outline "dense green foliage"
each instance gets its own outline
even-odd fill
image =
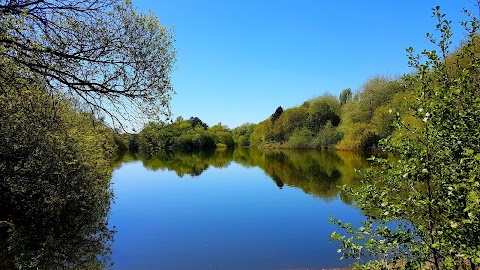
[[[287,109],[280,112],[278,108],[270,118],[259,123],[251,134],[250,139],[250,145],[262,148],[307,148],[324,149],[329,148],[350,149],[370,149],[376,146],[379,140],[391,134],[393,119],[389,114],[385,114],[388,108],[399,105],[400,101],[404,100],[404,89],[400,81],[392,80],[382,77],[374,77],[365,83],[363,87],[354,95],[350,89],[345,89],[338,98],[327,94],[307,101],[300,106]]]
[[[441,36],[438,42],[428,35],[440,48],[440,57],[435,51],[422,53],[425,59],[421,61],[410,48],[410,63],[417,71],[403,79],[371,78],[355,93],[345,88],[338,97],[325,95],[311,99],[296,107],[285,109],[279,106],[269,118],[257,124],[245,124],[232,130],[220,123],[211,127],[196,117],[168,122],[157,121],[160,114],[169,115],[170,96],[173,92],[169,77],[175,57],[171,33],[152,15],[137,14],[130,1],[99,0],[69,1],[0,1],[0,159],[0,268],[53,269],[100,269],[106,266],[112,234],[107,225],[112,194],[109,182],[113,168],[110,163],[117,150],[138,152],[151,158],[142,161],[151,170],[170,169],[181,175],[199,175],[210,166],[225,167],[232,159],[244,166],[259,166],[281,187],[287,184],[324,198],[337,197],[340,183],[352,188],[353,170],[348,166],[362,167],[365,163],[344,153],[269,151],[250,149],[231,150],[232,146],[266,148],[365,149],[376,148],[382,138],[382,148],[397,155],[394,162],[379,158],[380,169],[365,171],[365,184],[340,194],[344,200],[354,197],[357,204],[368,216],[368,220],[359,228],[337,221],[353,238],[334,233],[333,238],[340,241],[346,257],[361,258],[367,256],[377,259],[360,268],[387,267],[450,269],[473,269],[480,264],[480,163],[480,99],[478,21],[474,18],[464,24],[470,36],[458,51],[449,54],[450,23],[435,9]],[[98,116],[102,114],[109,115],[113,123],[120,124],[119,118],[137,117],[138,113],[155,121],[147,123],[138,134],[114,134]],[[173,153],[167,151],[211,150],[217,147],[227,148],[217,152]]]
[[[219,124],[213,126],[208,129],[208,133],[211,135],[217,146],[224,147],[232,148],[235,144],[232,131],[226,126],[221,124],[222,123],[217,123]]]
[[[141,151],[151,154],[167,149],[187,151],[198,149],[206,149],[212,147],[210,143],[212,139],[217,147],[243,147],[276,148],[315,149],[370,149],[377,146],[379,140],[392,134],[394,117],[389,112],[390,108],[399,108],[410,98],[400,80],[392,80],[382,77],[374,77],[365,83],[361,89],[354,95],[350,89],[345,89],[340,95],[339,100],[334,96],[326,94],[305,102],[301,106],[285,109],[279,106],[269,118],[257,124],[244,124],[231,130],[220,123],[209,128],[206,124],[196,117],[186,121],[179,117],[174,123],[154,122],[147,124],[137,136],[129,135],[130,139],[123,138],[119,140],[122,148],[134,150],[137,144]],[[202,124],[197,127],[197,122]]]
[[[302,106],[298,107],[290,108],[284,111],[277,109],[271,118],[259,123],[252,132],[250,139],[250,145],[259,147],[280,146],[296,148],[310,148],[311,140],[315,134],[320,129],[328,122],[333,122],[338,125],[338,116],[336,113],[339,107],[337,100],[332,96],[327,95],[305,102]]]
[[[188,120],[178,117],[174,123],[154,122],[148,123],[138,134],[132,135],[124,135],[124,140],[120,142],[123,146],[121,147],[127,149],[135,153],[137,149],[141,152],[148,155],[154,155],[159,152],[169,150],[183,151],[202,150],[214,149],[216,147],[214,138],[207,128],[209,127],[197,117],[193,117]]]
[[[341,105],[343,105],[350,101],[352,99],[353,95],[353,94],[350,88],[343,89],[339,96],[339,100]]]
[[[157,118],[163,114],[169,114],[169,100],[173,91],[169,78],[175,58],[171,31],[160,25],[156,16],[136,13],[131,1],[114,0],[28,1],[0,0],[0,142],[0,250],[0,269],[103,269],[107,267],[113,232],[108,229],[108,215],[112,198],[110,183],[112,169],[111,162],[117,151],[116,145],[124,145],[122,150],[138,148],[138,135],[123,136],[115,135],[101,119],[109,115],[112,124],[122,124],[118,119]]]
[[[76,111],[68,101],[48,95],[38,84],[32,84],[27,88],[14,87],[19,79],[14,77],[9,81],[3,81],[0,90],[0,139],[2,143],[0,147],[0,221],[4,222],[0,238],[5,240],[2,245],[5,267],[12,263],[19,268],[52,269],[79,268],[88,269],[104,267],[101,256],[109,256],[108,243],[112,234],[107,228],[107,217],[112,196],[109,181],[112,173],[109,161],[115,153],[112,132],[101,123],[92,121],[90,115]]]
[[[232,148],[238,143],[234,141],[233,132],[226,126],[220,123],[210,127],[197,117],[192,117],[186,121],[182,117],[178,117],[174,122],[168,123],[159,121],[147,123],[138,134],[129,134],[117,135],[114,141],[118,144],[118,148],[124,151],[128,150],[133,153],[140,152],[143,154],[152,155],[166,151],[180,151],[185,152],[201,150],[211,150],[217,147],[223,147]],[[242,144],[246,142],[245,138],[251,131],[252,127],[245,127],[243,131],[241,126],[237,130],[237,135],[236,140],[240,139]]]
[[[237,127],[232,130],[232,135],[234,142],[235,145],[239,147],[246,147],[250,146],[250,141],[251,135],[253,132],[256,126],[256,124],[246,123]]]
[[[480,93],[478,39],[479,21],[470,15],[470,20],[463,24],[469,34],[468,39],[453,55],[448,52],[451,34],[450,25],[438,7],[432,11],[438,20],[437,29],[441,35],[436,41],[431,34],[426,35],[439,49],[440,56],[434,51],[423,51],[420,58],[409,48],[409,64],[416,69],[415,73],[405,77],[412,91],[412,96],[404,110],[399,112],[391,111],[397,120],[393,135],[383,142],[384,149],[396,154],[397,158],[395,162],[374,158],[381,165],[381,169],[366,171],[364,184],[351,191],[359,208],[370,215],[362,227],[356,228],[347,223],[336,221],[345,230],[349,237],[334,233],[331,237],[342,242],[344,257],[360,258],[373,255],[374,260],[357,268],[366,269],[385,269],[394,267],[412,269],[475,269],[480,263],[480,124]]]
[[[345,135],[336,148],[345,149],[366,149],[375,146],[381,138],[386,138],[391,132],[390,127],[393,123],[393,118],[384,116],[386,115],[381,113],[386,110],[398,107],[392,107],[399,104],[393,104],[393,100],[397,100],[401,97],[403,89],[401,81],[392,80],[382,77],[374,77],[365,83],[359,92],[355,94],[352,100],[346,103],[342,107],[341,124],[338,130]],[[381,119],[385,122],[380,122]]]

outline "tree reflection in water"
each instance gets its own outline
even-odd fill
[[[40,200],[28,200],[28,204],[15,203],[13,199],[12,193],[5,192],[0,195],[0,200],[4,203],[0,206],[1,220],[10,220],[0,224],[0,269],[107,269],[111,267],[110,259],[111,255],[110,247],[112,243],[114,231],[108,228],[108,217],[112,195],[109,184],[99,180],[96,186],[79,185],[71,196],[68,191],[62,198],[56,197],[45,197]],[[30,187],[40,189],[45,189],[48,187]],[[45,201],[47,198],[60,201]]]
[[[154,171],[159,170],[166,170],[173,171],[180,177],[187,175],[198,176],[210,167],[221,168],[227,167],[232,161],[245,167],[257,167],[262,169],[274,182],[280,189],[287,186],[300,188],[306,193],[328,200],[334,199],[338,194],[345,203],[351,203],[351,199],[340,191],[338,187],[344,185],[351,186],[359,183],[359,179],[354,169],[369,167],[366,153],[338,151],[288,150],[262,150],[246,148],[238,148],[234,150],[226,149],[219,149],[209,152],[180,153],[164,152],[154,156],[143,156],[139,154],[127,154],[117,161],[117,166],[124,162],[141,161],[146,168]]]
[[[30,198],[14,198],[7,192],[0,194],[2,203],[0,210],[2,220],[13,221],[8,223],[0,223],[0,269],[26,268],[47,269],[104,269],[110,267],[111,246],[114,232],[108,228],[108,217],[112,195],[109,182],[99,181],[94,185],[78,183],[72,186],[63,187],[61,201],[45,201],[46,198],[56,198],[45,196],[38,200]],[[197,177],[210,167],[221,168],[227,167],[233,162],[246,167],[257,167],[262,169],[280,189],[286,186],[300,188],[306,193],[331,201],[338,196],[346,203],[351,204],[351,199],[342,193],[338,187],[342,185],[352,186],[359,182],[354,169],[363,168],[369,165],[366,159],[366,155],[352,152],[237,149],[219,149],[210,152],[178,153],[164,152],[154,156],[147,157],[136,154],[126,154],[114,161],[113,168],[117,167],[126,162],[141,161],[146,168],[152,170],[172,170],[180,177],[187,175]],[[14,203],[20,199],[29,202],[24,204]],[[36,187],[47,191],[47,187]]]

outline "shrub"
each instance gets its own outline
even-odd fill
[[[288,141],[285,145],[286,147],[291,148],[310,148],[314,136],[313,132],[306,128],[299,128],[294,131],[292,135]]]

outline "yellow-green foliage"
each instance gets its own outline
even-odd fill
[[[336,127],[340,121],[340,104],[336,97],[326,94],[305,102],[301,106],[290,108],[280,113],[277,110],[275,114],[275,121],[271,118],[264,120],[257,125],[251,136],[250,142],[252,146],[267,148],[277,147],[282,148],[323,148],[332,146],[338,141],[340,137],[336,131]],[[334,139],[319,140],[315,141],[323,143],[314,143],[313,140],[320,132],[322,137],[328,133],[334,134]],[[321,131],[326,127],[330,128],[326,133]]]
[[[217,123],[219,124],[213,126],[208,129],[208,133],[213,139],[217,145],[217,146],[228,147],[233,147],[234,145],[233,135],[231,130],[226,126],[221,124],[222,123]]]
[[[447,70],[447,74],[452,78],[456,78],[460,77],[463,70],[469,67],[470,61],[470,56],[462,52],[463,49],[469,42],[463,41],[458,48],[448,55],[448,56],[445,60],[445,66]],[[476,39],[471,39],[474,41],[469,46],[472,51],[476,57],[480,57],[480,42],[478,39],[478,33]],[[471,74],[472,78],[477,81],[480,80],[480,74]]]
[[[18,268],[63,269],[68,267],[93,269],[100,267],[99,255],[108,253],[106,242],[109,238],[109,232],[106,226],[106,220],[112,196],[110,188],[111,167],[110,160],[115,152],[112,132],[100,122],[91,118],[89,114],[78,112],[68,101],[47,93],[40,82],[27,82],[12,77],[10,81],[0,81],[0,162],[0,220],[11,222],[13,230],[10,235],[9,246],[10,255]],[[58,242],[60,233],[68,242]]]
[[[401,92],[395,94],[390,102],[376,109],[371,122],[376,127],[376,132],[381,138],[385,138],[391,134],[394,130],[393,125],[394,121],[397,116],[397,112],[401,117],[406,117],[405,112],[405,108],[409,102],[413,98],[410,92]]]
[[[374,261],[356,265],[355,269],[466,269],[477,270],[480,264],[480,183],[479,179],[480,165],[480,93],[478,40],[480,28],[478,18],[472,15],[462,23],[469,38],[461,49],[453,54],[453,59],[446,59],[452,34],[451,23],[437,6],[432,12],[437,21],[436,30],[439,36],[426,35],[438,47],[432,51],[424,51],[419,55],[415,54],[413,48],[408,48],[409,64],[416,71],[405,77],[414,98],[406,96],[408,104],[405,109],[395,113],[395,131],[383,143],[383,148],[396,156],[394,160],[374,158],[379,168],[363,171],[363,184],[349,191],[359,208],[366,213],[366,220],[356,229],[350,222],[333,221],[343,229],[342,234],[333,232],[330,238],[341,242],[338,252],[343,253],[342,258],[355,258],[363,263],[365,258]],[[385,113],[385,107],[376,112],[379,118]]]
[[[295,129],[303,127],[306,123],[305,122],[308,116],[308,111],[307,106],[308,102],[302,106],[290,108],[284,111],[283,113],[276,122],[274,128],[274,135],[277,137],[283,139],[280,141],[284,141],[291,137]]]
[[[266,143],[266,136],[268,129],[269,125],[271,124],[270,119],[267,119],[257,124],[253,131],[251,135],[250,141],[250,145],[256,147],[260,146],[261,144]]]
[[[386,104],[388,104],[395,94],[403,91],[401,83],[384,77],[374,77],[367,81],[351,101],[346,103],[342,108],[342,124],[359,123],[370,123],[374,115],[376,109]]]
[[[337,98],[328,94],[326,94],[319,97],[312,99],[308,101],[308,116],[306,120],[306,125],[312,132],[316,133],[319,131],[329,122],[334,126],[338,126],[340,119],[340,104]]]
[[[304,126],[303,128],[297,128],[289,139],[285,146],[288,148],[305,149],[310,148],[314,135],[314,133]]]
[[[151,155],[155,155],[159,152],[169,150],[189,151],[203,149],[211,149],[215,148],[214,135],[216,137],[219,143],[226,143],[233,144],[233,140],[228,130],[223,130],[223,125],[220,131],[216,126],[211,132],[207,130],[207,125],[198,118],[194,117],[188,120],[183,120],[183,118],[178,118],[174,123],[152,122],[148,123],[141,131],[138,135],[138,149],[145,154]]]
[[[328,149],[332,148],[342,139],[343,135],[341,132],[339,132],[338,128],[333,126],[330,122],[327,122],[327,123],[317,134],[313,139],[310,145],[312,147],[310,148],[321,149]]]
[[[371,148],[377,145],[379,140],[390,135],[393,131],[392,124],[397,112],[402,110],[409,98],[401,81],[378,76],[366,81],[361,89],[352,97],[349,88],[343,92],[342,103],[334,96],[327,94],[308,100],[300,106],[287,109],[280,113],[276,111],[274,122],[271,117],[259,123],[253,131],[250,138],[250,145],[262,148],[313,148],[317,149],[324,148],[355,149],[364,149]]]
[[[343,149],[347,150],[354,149],[362,149],[366,144],[375,134],[376,129],[373,124],[363,123],[355,123],[348,125],[344,125],[340,127],[340,131],[344,133],[343,139],[339,143],[337,146],[337,149]]]
[[[400,81],[390,79],[383,77],[374,77],[366,82],[356,94],[353,99],[342,106],[341,123],[338,130],[343,133],[343,138],[336,147],[339,149],[362,149],[369,148],[376,145],[379,139],[384,138],[391,134],[392,130],[391,126],[397,111],[401,110],[401,108],[405,103],[404,87]]]
[[[256,126],[256,124],[246,123],[237,127],[232,130],[232,137],[234,141],[234,144],[238,146],[239,147],[245,147],[250,146],[250,139],[253,132]]]

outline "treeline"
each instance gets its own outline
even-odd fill
[[[216,147],[247,147],[272,148],[315,149],[370,149],[377,146],[379,140],[392,134],[393,129],[392,124],[395,116],[392,112],[401,107],[406,101],[408,97],[405,85],[402,80],[383,77],[374,77],[365,83],[360,90],[355,93],[350,89],[343,90],[339,97],[327,94],[306,101],[302,105],[284,110],[280,107],[267,119],[257,124],[247,123],[231,129],[221,123],[210,127],[196,116],[186,120],[180,117],[171,123],[159,122],[150,122],[137,134],[121,135],[117,141],[121,149],[125,150],[138,151],[151,155],[164,150],[185,151],[212,149]]]
[[[312,149],[369,150],[377,148],[380,140],[395,135],[394,120],[400,115],[405,122],[414,127],[421,127],[422,123],[405,113],[413,99],[412,91],[415,86],[410,84],[403,78],[390,78],[383,76],[375,76],[368,80],[355,92],[348,88],[343,90],[338,97],[328,94],[313,98],[298,106],[286,109],[279,106],[269,118],[257,124],[247,123],[231,129],[220,123],[210,127],[196,116],[186,120],[180,117],[171,123],[159,122],[150,122],[139,133],[117,136],[116,140],[121,150],[139,151],[150,156],[165,150],[184,151],[205,150],[221,147],[233,148],[238,147]],[[467,61],[461,53],[459,48],[447,57],[445,62],[450,76],[459,76],[459,69],[466,65]],[[479,46],[475,44],[475,50],[479,50]]]
[[[377,147],[379,140],[388,137],[394,130],[392,124],[397,114],[410,98],[409,89],[403,80],[378,76],[370,79],[355,93],[350,89],[344,89],[338,97],[329,94],[325,94],[307,101],[301,105],[284,110],[280,107],[267,119],[257,124],[247,123],[231,129],[221,123],[210,127],[196,116],[186,120],[180,117],[171,123],[159,122],[149,122],[139,133],[120,136],[117,141],[121,149],[141,152],[150,155],[166,150],[185,151],[214,149],[216,147],[246,147],[271,148],[314,149],[367,150]]]
[[[398,79],[391,79],[379,76],[369,80],[354,94],[351,89],[344,89],[338,98],[329,94],[325,94],[307,101],[299,106],[284,110],[280,107],[267,119],[259,123],[254,130],[250,139],[251,145],[262,148],[301,148],[324,149],[334,148],[345,149],[368,149],[376,146],[379,140],[388,136],[393,130],[391,126],[393,117],[389,112],[390,108],[397,108],[406,96],[404,84]]]
[[[376,76],[365,82],[355,93],[349,88],[343,90],[338,97],[328,94],[311,99],[298,106],[286,109],[279,106],[269,118],[257,124],[250,135],[250,146],[261,148],[328,149],[355,150],[367,150],[378,147],[379,141],[390,136],[397,136],[394,126],[394,120],[401,115],[402,121],[413,127],[421,127],[423,123],[408,113],[408,105],[412,103],[415,98],[412,93],[418,85],[414,85],[407,79],[408,77],[396,78],[390,78],[383,76]],[[468,59],[463,52],[464,44],[445,57],[445,68],[449,77],[453,79],[461,76],[461,70],[468,66]],[[476,41],[471,47],[476,56],[480,51],[480,44]]]
[[[217,148],[232,148],[236,146],[245,147],[250,145],[250,138],[256,124],[244,124],[232,130],[228,127],[220,123],[210,127],[196,116],[186,120],[179,116],[174,122],[151,122],[145,125],[140,132],[133,134],[119,134],[114,137],[120,151],[138,152],[148,155],[154,155],[168,150],[184,152],[203,150],[211,150]]]

